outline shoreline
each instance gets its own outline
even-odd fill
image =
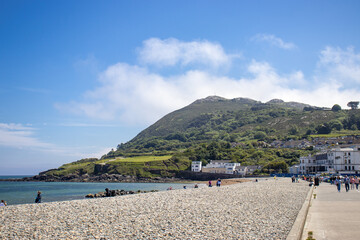
[[[0,238],[9,239],[69,238],[84,239],[192,239],[286,239],[310,188],[306,182],[293,183],[287,178],[276,179],[261,179],[257,182],[252,181],[239,184],[235,184],[209,188],[209,187],[183,189],[168,191],[155,192],[117,197],[77,200],[36,204],[12,205],[0,209]]]
[[[173,183],[196,184],[194,183],[207,184],[211,180],[215,185],[216,179],[201,180],[181,179],[170,179],[166,178],[152,179],[131,179],[115,181],[113,180],[102,180],[98,181],[94,180],[83,180],[79,179],[69,180],[43,180],[35,179],[32,177],[27,177],[23,178],[16,178],[0,179],[0,182],[65,182],[88,183]],[[257,177],[250,176],[245,178],[243,177],[235,178],[231,178],[221,179],[223,185],[227,185],[251,181]],[[262,178],[257,178],[260,179]]]

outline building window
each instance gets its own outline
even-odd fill
[[[345,166],[345,170],[347,170],[347,166]]]
[[[348,163],[349,161],[349,164],[351,164],[351,160],[349,159]]]
[[[352,166],[352,170],[354,170],[354,166]]]
[[[348,154],[350,157],[350,152]]]
[[[308,160],[308,163],[311,163],[311,160]]]
[[[347,164],[347,160],[345,160],[345,164]]]

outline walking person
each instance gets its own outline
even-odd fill
[[[39,190],[37,193],[37,196],[35,200],[35,203],[41,203],[41,193]]]
[[[356,189],[359,193],[358,187],[359,189],[359,180],[357,176],[355,176],[354,181],[356,188]]]
[[[212,184],[211,180],[209,180],[208,185],[210,187],[212,187]]]
[[[344,179],[345,186],[346,192],[348,192],[350,187],[350,180],[348,176],[346,175]]]
[[[338,192],[340,193],[341,189],[341,181],[339,175],[335,180],[334,182],[337,187]]]
[[[354,182],[355,184],[354,179],[354,178],[352,175],[350,178],[350,189],[352,190],[356,189],[355,188],[354,184],[355,186]]]

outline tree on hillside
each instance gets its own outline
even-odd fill
[[[289,134],[292,135],[297,135],[299,132],[298,127],[295,125],[291,126],[291,127],[289,131]]]
[[[266,136],[267,137],[266,133],[262,131],[259,131],[254,134],[254,139],[261,140],[265,140]]]
[[[352,101],[348,103],[347,106],[351,108],[353,110],[358,108],[359,102],[360,101]]]
[[[268,163],[262,168],[263,173],[264,172],[269,172],[270,174],[273,170],[274,171],[278,173],[287,173],[288,171],[288,164],[284,161],[273,161]]]
[[[339,131],[340,130],[344,127],[343,126],[341,122],[339,120],[335,119],[333,121],[332,119],[329,123],[329,124],[331,128],[331,129],[335,129]]]
[[[327,134],[331,133],[331,129],[332,130],[329,124],[327,123],[323,124],[321,124],[316,127],[315,130],[316,130],[318,134]]]
[[[337,104],[333,105],[333,106],[331,110],[335,112],[336,112],[341,110],[341,106]]]

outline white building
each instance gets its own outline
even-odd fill
[[[290,166],[289,169],[289,173],[292,174],[300,174],[300,165],[292,165],[294,166]]]
[[[354,146],[352,147],[342,148],[338,147],[330,149],[323,153],[314,155],[315,156],[300,157],[299,174],[312,174],[324,172],[328,173],[345,174],[358,174],[360,171],[360,146]]]
[[[202,169],[202,162],[200,161],[192,161],[191,167],[191,171],[196,172],[200,172]]]
[[[235,174],[238,174],[244,176],[246,175],[248,170],[247,166],[237,166],[235,169]]]
[[[219,173],[234,174],[235,170],[236,167],[242,165],[239,163],[233,163],[229,161],[231,160],[211,160],[210,163],[203,167],[202,168],[202,172]]]

